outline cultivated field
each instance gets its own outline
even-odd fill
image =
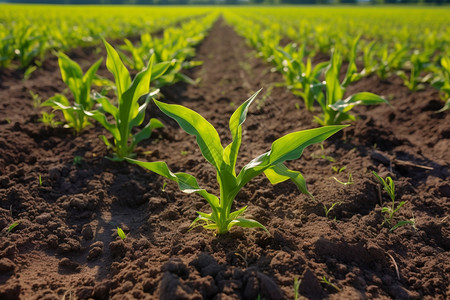
[[[448,299],[450,295],[450,219],[450,9],[446,7],[194,7],[34,6],[1,4],[0,9],[0,249],[0,299]]]

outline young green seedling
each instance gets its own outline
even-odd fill
[[[130,163],[134,163],[178,183],[179,188],[186,193],[196,193],[204,197],[211,207],[212,213],[197,212],[199,216],[191,223],[191,228],[198,223],[206,229],[213,230],[218,234],[227,233],[234,225],[249,228],[260,228],[268,231],[263,225],[254,220],[242,217],[248,206],[243,207],[231,213],[231,207],[236,196],[243,186],[263,172],[272,184],[276,184],[291,179],[297,186],[301,192],[311,196],[307,189],[305,180],[300,172],[290,170],[284,165],[285,161],[299,158],[306,147],[315,143],[320,143],[346,126],[329,126],[290,133],[278,139],[272,143],[271,150],[255,158],[242,168],[238,175],[235,170],[239,150],[242,140],[242,125],[246,118],[248,109],[258,93],[257,92],[241,105],[237,109],[230,118],[229,125],[232,137],[232,141],[227,147],[223,148],[218,134],[215,128],[199,114],[183,106],[163,103],[155,100],[156,105],[160,108],[163,113],[176,120],[181,127],[188,133],[195,136],[201,152],[208,162],[212,164],[216,170],[218,183],[220,188],[220,197],[216,196],[199,187],[196,179],[192,176],[183,172],[175,173],[171,172],[165,162],[145,162],[127,159]]]
[[[340,205],[342,203],[340,202],[335,202],[328,208],[324,203],[323,205],[325,213],[326,218],[328,218],[329,213],[333,210],[336,205]]]
[[[72,105],[67,97],[61,94],[57,94],[44,102],[41,106],[51,106],[53,109],[62,111],[67,123],[66,126],[74,129],[77,134],[84,128],[90,124],[86,115],[85,111],[92,109],[95,103],[91,97],[91,85],[97,71],[103,59],[100,59],[94,63],[84,75],[80,66],[74,61],[64,54],[60,52],[58,55],[58,61],[63,81],[64,81],[69,88],[74,98],[74,102]]]
[[[450,57],[448,56],[443,56],[440,61],[441,65],[442,74],[439,74],[436,79],[433,80],[432,85],[440,91],[440,96],[441,98],[444,102],[445,103],[443,107],[439,110],[436,112],[443,112],[449,109],[450,109]]]
[[[382,225],[386,224],[390,229],[392,231],[401,226],[410,224],[414,224],[414,222],[410,220],[396,222],[398,223],[394,225],[392,223],[394,216],[407,201],[402,201],[395,206],[395,185],[391,177],[387,176],[385,180],[374,171],[373,170],[373,174],[378,180],[382,185],[384,189],[388,194],[391,200],[391,207],[382,207],[381,211],[386,214],[383,221]]]
[[[20,224],[17,220],[16,222],[13,223],[8,227],[7,232],[9,233]]]
[[[106,145],[114,150],[114,155],[113,160],[123,160],[124,157],[129,157],[133,154],[133,150],[139,142],[150,137],[153,130],[164,126],[159,120],[152,118],[138,133],[133,133],[134,127],[140,126],[144,121],[146,109],[153,95],[160,91],[157,90],[149,94],[150,82],[151,78],[156,78],[165,72],[167,65],[163,65],[152,70],[153,56],[150,60],[148,67],[136,75],[132,82],[128,71],[122,62],[117,52],[108,42],[104,41],[105,46],[107,50],[107,59],[106,64],[109,71],[114,75],[118,100],[118,107],[114,106],[113,102],[101,95],[97,94],[95,100],[99,103],[100,107],[97,111],[84,112],[90,117],[96,120],[108,130],[113,136],[114,143],[110,143],[105,136],[100,136]],[[114,123],[109,122],[107,114],[113,115]],[[139,103],[141,96],[144,100],[142,104]]]
[[[126,239],[126,235],[123,230],[119,227],[117,227],[117,233],[119,237],[123,240],[124,240]]]
[[[338,52],[334,52],[327,70],[325,74],[326,83],[325,88],[325,97],[319,97],[316,99],[322,109],[322,114],[314,117],[317,122],[322,125],[327,125],[340,124],[346,121],[353,121],[357,119],[348,112],[357,105],[372,105],[389,102],[385,99],[372,93],[366,92],[360,92],[343,99],[346,88],[348,85],[359,77],[356,72],[356,65],[350,63],[345,77],[341,85],[339,78],[342,62],[342,57]]]

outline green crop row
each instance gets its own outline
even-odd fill
[[[156,32],[184,20],[201,16],[212,10],[207,8],[176,8],[154,7],[123,7],[119,8],[111,6],[89,6],[88,9],[84,6],[19,5],[0,4],[0,68],[20,68],[25,70],[34,64],[39,65],[49,51],[54,50],[65,51],[71,48],[99,43],[101,38],[116,39],[133,36],[137,36],[145,32]]]
[[[304,99],[307,108],[311,110],[315,101],[322,107],[321,92],[325,87],[323,80],[335,57],[340,56],[339,63],[348,62],[347,76],[342,84],[343,89],[349,84],[371,74],[376,74],[381,80],[387,80],[389,76],[395,75],[400,77],[408,88],[413,91],[423,88],[426,83],[440,89],[443,101],[447,103],[443,109],[448,108],[450,96],[445,87],[449,85],[447,71],[448,54],[450,50],[450,9],[443,8],[435,9],[395,8],[387,7],[374,9],[341,7],[335,8],[273,8],[252,8],[244,10],[228,9],[225,14],[226,18],[234,27],[263,58],[275,64],[277,70],[283,74],[286,80],[286,85],[297,95]],[[313,65],[318,54],[324,54],[333,59]]]

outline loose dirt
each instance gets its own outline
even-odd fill
[[[411,94],[397,77],[384,82],[372,76],[350,86],[347,92],[370,91],[386,96],[393,106],[359,107],[356,111],[360,119],[322,145],[308,147],[301,158],[289,163],[289,167],[302,172],[315,199],[300,194],[293,183],[287,182],[273,186],[262,176],[255,178],[237,196],[234,209],[249,205],[247,216],[259,221],[269,229],[270,235],[260,230],[234,228],[230,234],[217,237],[202,228],[187,230],[199,211],[209,212],[208,204],[199,196],[181,193],[175,184],[133,165],[112,162],[104,158],[109,152],[98,137],[105,131],[96,124],[75,137],[70,129],[48,127],[40,122],[40,109],[34,108],[30,90],[45,99],[66,89],[60,78],[56,59],[51,59],[23,83],[15,73],[3,71],[0,76],[0,226],[0,299],[133,299],[257,299],[294,299],[294,278],[299,277],[299,294],[306,298],[353,299],[444,299],[450,297],[449,222],[450,201],[449,164],[450,113],[434,113],[442,105],[435,90],[430,88]],[[272,142],[287,133],[317,126],[298,98],[283,88],[271,86],[283,80],[279,74],[270,72],[272,66],[257,58],[242,38],[220,20],[197,50],[196,60],[204,61],[203,65],[187,72],[189,76],[201,79],[197,85],[176,84],[162,89],[163,101],[182,104],[200,113],[216,127],[224,145],[230,142],[228,120],[235,108],[257,90],[264,89],[250,110],[244,129],[238,169],[258,155],[269,150]],[[201,186],[216,194],[218,190],[214,170],[201,155],[193,137],[184,132],[153,105],[149,110],[149,116],[160,118],[166,125],[137,148],[137,158],[149,161],[165,160],[173,171],[184,171],[196,176]],[[394,179],[398,201],[406,201],[394,221],[415,219],[415,226],[407,225],[390,232],[384,225],[381,207],[389,205],[389,199],[372,174],[372,170]],[[69,54],[85,68],[105,53],[93,49],[77,50]],[[124,242],[117,235],[116,230],[119,225],[128,235]],[[342,185],[333,178],[346,182],[351,173],[354,184]],[[324,205],[329,207],[335,202],[339,203],[325,216]],[[340,173],[333,171],[332,166],[347,167]],[[20,222],[10,233],[6,230],[13,222]],[[76,156],[81,157],[80,164],[73,163]],[[324,276],[331,284],[320,283]],[[99,74],[107,75],[103,65]]]

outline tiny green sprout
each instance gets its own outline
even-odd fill
[[[183,156],[185,156],[189,154],[189,151],[183,150],[181,152],[182,157]]]
[[[127,239],[126,238],[126,236],[123,230],[119,227],[117,227],[117,233],[119,237],[123,240]]]
[[[331,167],[334,172],[339,174],[340,173],[344,171],[347,167],[347,166],[340,167],[338,166],[333,166]]]
[[[81,164],[83,160],[84,159],[80,156],[74,156],[73,161],[73,165],[81,165]]]
[[[57,126],[62,124],[62,122],[57,121],[54,119],[55,115],[55,114],[52,113],[42,112],[42,118],[41,118],[37,120],[41,122],[44,124],[53,128],[56,128]]]
[[[349,173],[347,182],[343,182],[336,178],[335,176],[331,177],[332,178],[337,182],[345,186],[349,185],[354,184],[353,177],[352,178],[352,173]]]
[[[300,106],[298,102],[295,103],[295,108],[298,110],[300,110]]]
[[[328,216],[331,210],[333,210],[333,209],[336,205],[340,205],[342,203],[340,202],[335,202],[328,208],[324,203],[323,205],[325,213],[326,218],[328,218]]]
[[[340,292],[340,288],[336,285],[330,282],[326,277],[327,276],[323,276],[320,280],[320,284],[321,283],[325,284],[333,288],[337,291]]]
[[[314,153],[310,156],[314,159],[318,159],[318,158],[326,160],[333,163],[335,162],[335,159],[332,157],[325,154],[325,150],[322,142],[320,145],[320,146],[322,154],[318,155]]]
[[[385,191],[387,192],[391,199],[391,207],[382,207],[381,212],[386,214],[385,215],[382,225],[386,224],[390,229],[390,233],[399,227],[407,225],[415,225],[415,220],[405,220],[397,222],[393,227],[392,221],[395,215],[406,202],[407,201],[402,201],[395,206],[395,185],[391,177],[388,176],[384,179],[378,175],[374,170],[373,175],[377,178],[382,185]]]
[[[298,300],[299,298],[299,289],[301,282],[301,280],[299,280],[298,276],[295,276],[294,281],[294,300]]]
[[[39,187],[40,186],[44,185],[43,184],[42,178],[40,173],[38,176]]]
[[[9,124],[11,124],[11,120],[8,118],[6,118],[5,121]]]
[[[165,189],[167,185],[167,182],[165,181],[164,180],[163,185],[161,189],[162,192],[165,192]]]
[[[39,108],[41,106],[42,98],[41,96],[36,93],[35,93],[32,91],[30,91],[30,94],[32,98],[33,102],[33,107],[35,108]]]
[[[16,222],[12,223],[8,228],[7,232],[9,233],[10,232],[20,224],[17,220]]]

